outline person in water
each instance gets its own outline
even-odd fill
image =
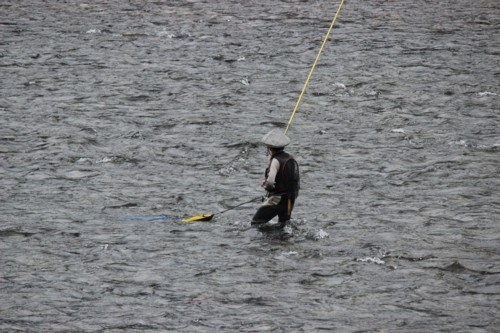
[[[263,137],[262,142],[267,146],[267,154],[271,156],[269,165],[265,172],[265,179],[261,181],[261,185],[267,192],[262,205],[258,209],[253,218],[251,224],[260,228],[263,228],[265,224],[278,215],[278,223],[277,227],[282,228],[289,223],[294,205],[299,192],[300,184],[299,168],[297,163],[293,156],[284,151],[284,147],[290,143],[290,139],[279,129],[274,129],[268,133]]]

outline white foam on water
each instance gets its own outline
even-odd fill
[[[103,159],[96,161],[97,164],[106,163],[110,163],[114,161],[115,161],[115,157],[104,157]]]
[[[398,128],[400,129],[392,129],[391,131],[395,133],[405,133],[404,129]]]
[[[480,97],[489,96],[498,96],[498,94],[493,92],[485,91],[483,92],[479,92],[476,94]]]
[[[333,85],[333,87],[337,89],[341,89],[346,90],[346,86],[342,83],[336,82]]]
[[[283,230],[284,233],[288,235],[293,235],[293,230],[291,226],[290,225],[286,225]]]
[[[85,163],[90,162],[91,164],[92,160],[89,158],[81,158],[79,159],[75,162],[80,163]]]
[[[452,145],[467,146],[467,142],[464,140],[457,140],[455,141],[450,142],[447,144]]]
[[[356,261],[363,262],[368,262],[383,265],[386,263],[381,259],[377,257],[367,257],[365,258],[360,258],[356,259]]]
[[[317,239],[321,239],[329,237],[329,234],[323,230],[321,229],[316,233],[315,238]]]
[[[224,167],[219,170],[218,173],[223,176],[228,176],[233,173],[237,171],[234,167],[230,166],[226,167]]]

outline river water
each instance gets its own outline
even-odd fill
[[[75,1],[7,0],[0,3],[0,188],[0,332],[498,332],[500,328],[500,158],[499,102],[500,6],[497,0],[389,1],[346,1],[288,133],[292,141],[288,149],[301,165],[302,189],[293,214],[293,237],[258,232],[249,226],[258,202],[216,214],[263,193],[258,185],[268,158],[258,140],[269,130],[286,125],[339,2],[322,0],[269,0]],[[216,212],[211,222],[181,223],[182,218]]]

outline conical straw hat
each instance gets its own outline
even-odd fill
[[[284,134],[281,130],[276,128],[267,133],[262,139],[262,142],[269,147],[274,148],[281,148],[287,146],[290,142],[290,141],[289,137]]]

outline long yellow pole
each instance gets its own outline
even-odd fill
[[[323,50],[326,43],[331,32],[342,7],[344,0],[342,0],[339,6],[334,18],[326,35],[324,39],[320,49],[318,53],[311,69],[308,75],[300,95],[297,101],[284,133],[287,134],[287,133],[292,122],[296,112],[300,104],[308,84],[313,73],[315,69],[317,63]]]

